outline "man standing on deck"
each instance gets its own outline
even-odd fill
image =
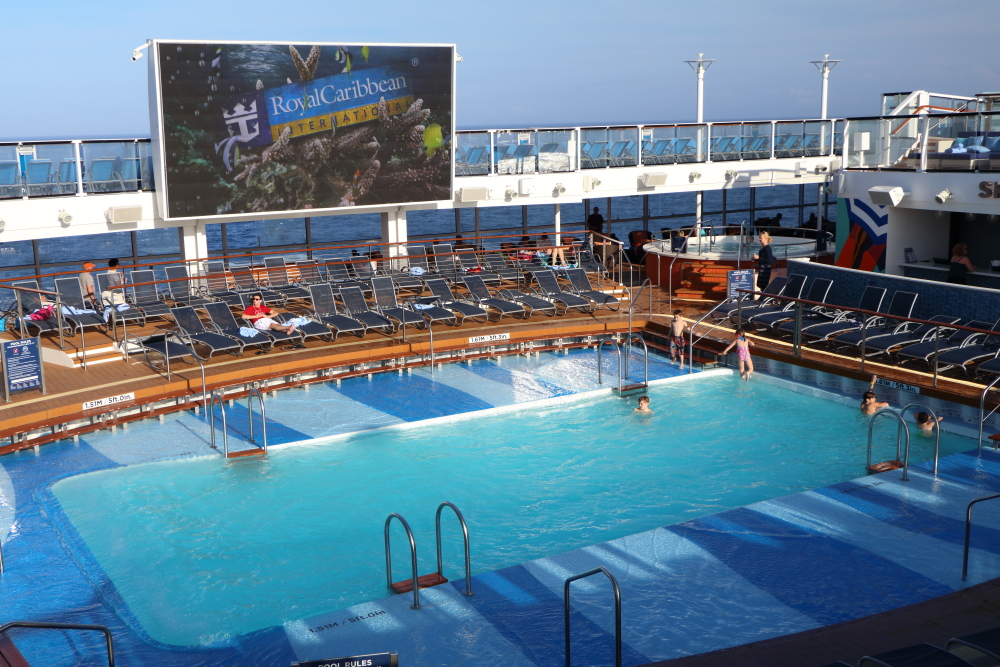
[[[94,279],[90,272],[96,268],[95,264],[88,261],[83,264],[83,271],[78,276],[82,291],[84,292],[84,297],[94,302],[95,300],[95,292]]]
[[[611,243],[608,238],[604,233],[604,224],[605,220],[599,211],[599,207],[595,206],[592,213],[587,219],[587,232],[589,236],[592,250],[599,261],[604,264],[611,253]]]

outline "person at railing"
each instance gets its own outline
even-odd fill
[[[860,405],[860,409],[863,414],[870,415],[875,414],[878,410],[889,407],[889,403],[878,401],[873,391],[874,386],[877,380],[877,376],[873,374],[871,377],[869,390],[864,393]]]
[[[770,234],[766,231],[762,231],[759,236],[761,248],[758,253],[753,255],[754,260],[758,260],[758,274],[756,284],[758,289],[762,290],[769,284],[771,275],[771,269],[776,259],[770,246],[771,238]]]
[[[976,267],[972,265],[967,255],[968,249],[967,243],[963,242],[958,242],[953,248],[947,279],[948,283],[966,285],[967,283],[967,273],[976,271]]]
[[[673,317],[670,324],[669,346],[672,362],[677,362],[679,358],[679,370],[683,370],[685,342],[684,335],[687,329],[687,322],[680,316],[681,312],[680,308],[673,311]]]
[[[87,261],[83,265],[83,270],[78,276],[79,281],[85,297],[91,301],[96,303],[95,294],[95,285],[93,276],[91,273],[96,267],[95,263]]]
[[[720,354],[725,355],[735,346],[737,350],[738,360],[738,368],[741,378],[747,381],[751,378],[754,369],[752,359],[750,353],[750,347],[754,346],[754,342],[748,338],[741,327],[737,327],[734,333],[734,340]]]

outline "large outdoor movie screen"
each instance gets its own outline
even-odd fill
[[[454,46],[434,46],[155,42],[156,86],[164,174],[159,189],[165,191],[165,218],[188,218],[438,201],[452,199],[452,163]]]

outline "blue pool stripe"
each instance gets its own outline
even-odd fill
[[[576,392],[528,373],[514,369],[509,369],[492,362],[487,364],[475,364],[468,368],[469,372],[481,377],[509,386],[522,391],[529,389],[537,393],[538,398],[543,398],[568,395]]]
[[[868,551],[794,524],[744,507],[666,528],[699,545],[749,581],[824,626],[888,610],[952,592],[949,588]]]
[[[236,403],[232,406],[226,406],[227,430],[230,440],[229,445],[239,447],[241,443],[232,441],[234,437],[239,439],[246,440],[249,434],[249,413],[245,403]],[[310,439],[311,436],[268,417],[267,422],[267,437],[269,445],[285,444]],[[256,441],[261,443],[260,418],[260,413],[258,408],[254,405],[254,432]],[[217,438],[221,438],[221,425],[217,420],[216,427],[218,431]]]
[[[564,608],[562,598],[554,594],[524,567],[519,565],[474,577],[476,592],[474,597],[467,598],[468,603],[498,630],[504,638],[520,650],[522,654],[537,665],[565,665],[564,634]],[[573,664],[613,664],[614,648],[614,637],[584,616],[571,609],[571,631]],[[651,659],[623,642],[622,653],[623,665],[647,664]],[[459,591],[465,582],[451,582]]]
[[[342,395],[409,422],[436,417],[450,415],[491,408],[492,405],[465,392],[440,384],[417,374],[398,376],[380,374],[373,376],[371,381],[358,380],[344,383],[337,389]],[[405,396],[419,397],[419,400],[402,400],[398,397]],[[393,383],[390,389],[388,382]]]
[[[877,488],[867,487],[849,483],[844,483],[829,487],[817,489],[815,493],[825,496],[880,520],[885,523],[941,540],[957,544],[964,544],[965,521],[944,516],[916,506],[912,503],[889,494],[879,492]],[[983,526],[976,526],[976,547],[1000,554],[1000,530]]]

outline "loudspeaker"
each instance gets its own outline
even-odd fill
[[[460,190],[460,201],[464,202],[485,201],[489,199],[489,189],[486,187],[465,187]]]
[[[641,175],[640,180],[643,186],[648,187],[663,186],[666,182],[667,178],[667,174],[662,172],[657,172],[655,173],[645,173]]]
[[[127,206],[125,207],[112,207],[107,210],[106,214],[108,222],[113,224],[132,223],[139,222],[142,218],[142,206]]]

